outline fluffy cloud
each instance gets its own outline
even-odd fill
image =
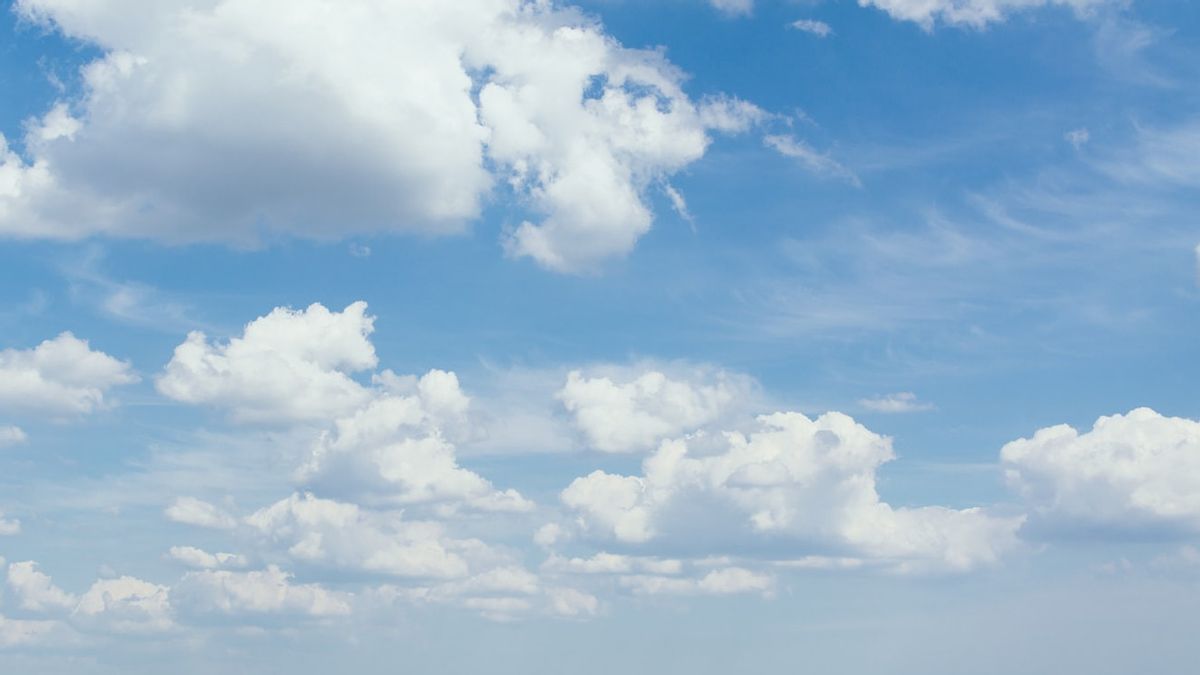
[[[1038,430],[1032,437],[1007,443],[1000,452],[1007,479],[1045,518],[1080,525],[1125,528],[1155,526],[1200,531],[1200,421],[1163,416],[1145,407],[1125,414],[1098,418],[1091,430],[1082,433],[1065,424]]]
[[[272,230],[318,237],[382,231],[460,233],[498,182],[540,219],[521,222],[506,236],[507,251],[559,270],[579,270],[628,251],[652,223],[644,192],[705,153],[712,131],[740,131],[762,116],[753,106],[722,98],[694,100],[681,90],[684,76],[657,51],[626,49],[583,13],[548,1],[504,0],[330,3],[274,0],[163,0],[150,11],[128,4],[46,0],[19,0],[19,15],[100,48],[103,55],[82,69],[82,88],[27,125],[24,159],[0,137],[0,232],[23,237],[79,238],[95,232],[183,240],[253,241]],[[736,11],[749,3],[722,0],[721,7]]]
[[[981,28],[990,23],[1002,21],[1013,12],[1048,6],[1064,6],[1080,12],[1112,0],[858,0],[861,6],[873,6],[886,12],[895,19],[915,22],[928,30],[937,22]]]
[[[87,628],[122,633],[159,632],[174,628],[169,588],[127,576],[96,581],[80,599],[71,614],[72,624]]]
[[[113,579],[98,580],[81,596],[77,597],[56,586],[48,575],[41,572],[33,560],[8,565],[8,585],[23,610],[64,617],[75,627],[88,631],[122,633],[163,631],[173,627],[168,588],[127,576]]]
[[[77,601],[75,597],[56,586],[49,576],[39,571],[34,561],[11,563],[8,568],[7,584],[17,599],[19,606],[23,609],[36,612],[50,612],[58,610],[67,610],[73,607]]]
[[[293,614],[316,617],[343,615],[350,613],[351,607],[347,596],[329,591],[315,584],[293,584],[292,575],[273,565],[261,571],[235,572],[225,570],[188,572],[175,588],[180,607],[196,613],[212,613],[230,615]]]
[[[828,413],[812,421],[800,413],[778,413],[760,417],[752,433],[728,432],[717,439],[703,434],[666,442],[643,462],[643,476],[622,476],[599,471],[575,480],[561,495],[564,504],[578,513],[589,532],[628,543],[643,544],[658,539],[703,541],[718,549],[744,544],[751,539],[773,543],[784,550],[809,549],[850,550],[864,556],[887,560],[900,570],[941,569],[962,570],[996,561],[1003,553],[1016,546],[1016,531],[1023,519],[991,516],[980,509],[955,510],[941,507],[895,508],[881,500],[874,485],[877,468],[893,458],[890,440],[873,433],[841,413]]]
[[[0,614],[0,649],[26,646],[49,642],[50,636],[60,629],[60,625],[55,621],[9,619]]]
[[[754,8],[754,0],[709,0],[710,4],[715,8],[723,13],[733,16],[743,15],[748,15],[752,13]]]
[[[800,19],[789,24],[791,28],[823,38],[827,37],[833,34],[833,30],[827,23],[818,20],[804,19]]]
[[[589,447],[605,452],[621,453],[652,449],[662,439],[704,426],[719,419],[737,404],[744,405],[756,392],[756,384],[749,378],[721,371],[699,368],[677,379],[653,369],[634,375],[626,373],[607,373],[588,378],[580,371],[570,371],[565,385],[557,396],[571,415],[576,426],[583,434]]]
[[[774,577],[738,567],[730,567],[710,571],[698,579],[637,575],[621,577],[621,585],[637,594],[644,595],[728,595],[747,593],[757,593],[768,595],[772,592],[775,582]]]
[[[412,382],[409,395],[400,393],[398,377],[384,377],[391,387],[353,415],[337,420],[334,429],[322,435],[314,445],[298,476],[302,482],[332,493],[350,493],[374,501],[394,504],[439,503],[493,511],[524,511],[533,506],[513,490],[498,491],[484,478],[458,465],[454,446],[445,436],[463,422],[469,400],[461,391],[455,374],[434,370]]]
[[[212,529],[234,529],[237,525],[237,521],[233,516],[212,504],[192,497],[180,497],[165,509],[164,514],[170,521]]]
[[[86,340],[80,340],[67,331],[54,338],[44,341],[35,348],[25,350],[11,349],[0,351],[0,409],[63,416],[86,414],[106,406],[105,394],[113,387],[138,381],[128,364],[99,351],[92,350]],[[0,429],[0,443],[20,441],[25,435],[13,426]]]
[[[259,536],[273,544],[281,546],[295,559],[312,564],[405,577],[454,578],[469,575],[471,558],[488,554],[486,545],[477,541],[456,541],[447,536],[442,526],[433,522],[407,521],[398,513],[368,511],[354,504],[318,498],[310,494],[295,494],[252,514],[246,520]]]
[[[177,349],[157,383],[159,391],[170,398],[187,403],[213,405],[227,409],[240,422],[287,422],[325,420],[350,412],[370,399],[367,389],[351,378],[352,373],[375,367],[377,360],[370,339],[374,318],[367,315],[365,302],[354,303],[341,312],[333,312],[316,303],[301,312],[281,307],[247,324],[242,337],[234,337],[225,344],[210,344],[203,333],[193,332]]]

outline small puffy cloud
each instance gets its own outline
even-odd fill
[[[663,439],[700,428],[719,419],[737,405],[743,405],[756,394],[756,384],[748,377],[713,369],[699,368],[674,378],[654,368],[639,372],[611,372],[589,377],[578,371],[572,371],[557,396],[571,416],[575,425],[583,435],[588,447],[604,452],[621,453],[650,450]]]
[[[77,600],[74,596],[57,587],[49,576],[38,570],[37,563],[33,561],[11,563],[8,568],[7,583],[22,609],[35,612],[46,613],[66,611],[74,607]]]
[[[242,335],[224,344],[211,344],[203,333],[194,332],[178,347],[157,383],[160,392],[177,401],[225,408],[238,422],[275,423],[328,420],[351,411],[369,401],[369,391],[351,377],[352,373],[375,367],[377,360],[369,336],[373,329],[374,318],[366,314],[366,302],[356,302],[336,313],[316,303],[301,311],[280,308],[247,324]]]
[[[928,31],[938,22],[950,25],[982,28],[989,24],[1002,21],[1010,14],[1019,11],[1048,6],[1068,7],[1079,12],[1114,0],[858,0],[861,6],[872,6],[887,12],[893,19],[916,22]]]
[[[1127,413],[1098,418],[1090,431],[1080,432],[1066,424],[1040,429],[1031,437],[1005,444],[1000,454],[1007,480],[1044,518],[1064,524],[1125,529],[1155,526],[1194,532],[1200,531],[1200,421],[1164,416],[1146,407]]]
[[[102,352],[91,349],[88,342],[77,338],[68,331],[54,338],[44,341],[33,349],[6,349],[0,352],[0,409],[57,416],[71,416],[89,413],[107,406],[106,393],[113,387],[138,381],[128,363],[116,359]],[[5,427],[0,443],[18,441],[24,436],[18,428]]]
[[[678,560],[616,554],[601,552],[589,558],[567,558],[556,555],[550,556],[542,565],[543,571],[561,574],[621,574],[640,573],[660,575],[669,575],[680,574],[683,570],[683,562]]]
[[[18,534],[21,532],[21,525],[20,520],[13,518],[6,518],[4,512],[0,510],[0,536],[10,536]]]
[[[920,401],[914,393],[908,392],[899,392],[866,399],[861,399],[857,402],[865,408],[874,412],[887,413],[905,413],[929,411],[936,408],[933,404]]]
[[[11,426],[0,426],[0,448],[13,445],[17,445],[26,442],[27,438],[26,434],[20,427]]]
[[[132,577],[124,576],[118,578],[97,580],[79,599],[71,614],[72,623],[82,628],[120,633],[162,632],[174,628],[169,588]]]
[[[827,37],[833,34],[832,28],[826,23],[818,20],[806,19],[800,19],[788,24],[791,28],[823,38]]]
[[[241,568],[248,564],[244,555],[218,552],[214,554],[195,547],[187,546],[172,546],[167,553],[169,558],[186,566],[199,569]]]
[[[191,497],[179,497],[165,509],[164,514],[171,521],[184,524],[213,529],[229,530],[237,527],[237,521],[233,516],[213,504]]]
[[[837,178],[857,187],[861,187],[861,181],[855,173],[827,154],[818,151],[803,141],[791,135],[770,134],[763,137],[764,144],[784,156],[793,159],[810,172],[822,176]]]
[[[703,435],[665,442],[643,462],[642,476],[624,476],[598,471],[576,480],[560,494],[565,505],[577,513],[587,533],[645,547],[654,540],[703,541],[718,554],[751,543],[771,542],[781,550],[835,549],[856,551],[861,556],[885,560],[899,571],[962,570],[997,561],[1001,555],[1017,546],[1016,531],[1024,519],[993,516],[978,508],[958,510],[934,506],[895,508],[881,500],[875,488],[875,471],[894,457],[889,439],[875,434],[841,413],[828,413],[814,420],[796,412],[763,415],[749,434],[734,430],[714,439]]]
[[[498,185],[531,215],[504,237],[508,252],[560,271],[580,271],[629,252],[653,221],[645,190],[704,156],[713,133],[739,130],[713,121],[712,107],[732,107],[723,99],[693,99],[681,87],[686,77],[657,50],[627,49],[584,12],[557,3],[495,0],[354,3],[162,0],[152,10],[133,13],[123,4],[22,0],[14,5],[20,16],[99,49],[101,55],[81,69],[81,87],[26,124],[23,157],[0,135],[0,232],[12,236],[75,239],[97,233],[187,241],[255,242],[271,232],[326,238],[378,232],[463,233]],[[718,0],[722,11],[746,13],[751,0]]]
[[[245,615],[286,614],[316,617],[344,615],[351,613],[351,606],[347,595],[330,591],[316,584],[294,584],[292,575],[271,564],[265,570],[244,572],[206,570],[187,573],[174,589],[181,609],[200,614]]]

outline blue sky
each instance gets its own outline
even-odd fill
[[[1190,673],[1200,563],[1200,413],[1195,404],[1200,195],[1200,6],[1137,0],[700,0],[329,4],[316,2],[17,0],[0,18],[0,618],[0,666],[15,672],[439,672],[721,672],[750,669],[839,673]]]

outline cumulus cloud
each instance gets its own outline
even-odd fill
[[[976,28],[983,28],[989,24],[1002,21],[1010,14],[1020,11],[1049,6],[1069,7],[1079,13],[1113,0],[858,0],[861,6],[872,6],[887,12],[893,19],[916,22],[928,31],[937,23]]]
[[[715,8],[721,12],[731,16],[745,16],[751,14],[754,8],[754,0],[709,0],[710,4]]]
[[[94,233],[182,240],[256,241],[271,231],[325,238],[372,232],[454,233],[463,231],[498,184],[532,213],[504,238],[507,251],[561,271],[579,271],[628,252],[652,224],[645,189],[703,156],[714,132],[740,132],[761,116],[755,107],[722,97],[694,99],[682,90],[684,75],[657,50],[626,49],[585,13],[553,3],[497,0],[344,3],[170,0],[156,3],[152,12],[124,3],[84,3],[55,0],[21,0],[14,5],[21,16],[98,48],[103,54],[82,69],[82,91],[72,92],[27,125],[23,158],[0,136],[0,233],[22,237],[79,238]],[[721,0],[722,9],[748,11],[750,2]]]
[[[933,404],[921,401],[913,392],[899,392],[866,399],[860,399],[859,404],[869,410],[884,413],[904,413],[928,411],[936,408]]]
[[[477,540],[456,541],[447,535],[442,525],[435,522],[404,520],[402,513],[370,511],[355,504],[318,498],[310,494],[294,494],[248,516],[246,522],[263,539],[286,550],[294,559],[341,569],[365,571],[402,577],[454,578],[470,574],[472,560],[491,556],[488,547]]]
[[[347,595],[330,591],[316,584],[296,584],[292,582],[293,576],[272,564],[264,570],[241,572],[222,570],[207,570],[187,573],[175,588],[181,609],[200,614],[243,615],[288,614],[317,617],[345,615],[351,612],[351,606]]]
[[[887,560],[898,570],[950,569],[963,570],[993,562],[1017,545],[1016,532],[1023,519],[993,516],[978,508],[959,510],[940,507],[896,508],[882,501],[875,488],[877,468],[894,457],[889,439],[875,434],[842,413],[826,413],[813,421],[798,412],[762,415],[749,435],[736,430],[717,437],[702,434],[665,442],[643,462],[643,475],[627,476],[598,471],[576,480],[560,494],[565,505],[576,512],[591,535],[643,546],[654,540],[705,542],[716,554],[749,542],[772,543],[781,551],[852,550],[863,556]]]
[[[1098,418],[1090,431],[1080,432],[1065,424],[1038,430],[1032,437],[1013,441],[1002,448],[1001,457],[1008,482],[1023,495],[1042,517],[1062,523],[1123,529],[1154,526],[1193,532],[1200,531],[1200,421],[1164,416],[1146,407],[1126,413]]]
[[[569,413],[589,447],[603,452],[618,453],[650,450],[662,439],[710,424],[756,395],[757,384],[748,377],[713,369],[698,368],[674,378],[654,368],[638,372],[603,372],[589,378],[580,371],[572,371],[557,396]]]
[[[79,599],[71,614],[72,624],[81,627],[120,633],[160,632],[172,629],[174,625],[169,588],[132,577],[124,576],[118,578],[97,580]]]
[[[168,519],[174,522],[212,529],[234,529],[237,525],[237,521],[233,516],[213,504],[191,497],[179,497],[165,509],[164,514]]]
[[[71,416],[89,413],[107,406],[106,393],[113,387],[138,381],[129,364],[102,352],[91,349],[88,342],[77,338],[68,331],[44,342],[31,349],[6,349],[0,352],[0,409],[57,416]],[[7,427],[0,430],[0,443],[21,441],[25,436],[19,428]]]
[[[366,314],[366,303],[356,301],[341,312],[333,312],[318,303],[299,311],[281,307],[247,324],[241,337],[234,337],[224,344],[211,344],[203,333],[194,332],[179,346],[157,382],[158,390],[168,397],[186,403],[211,405],[227,409],[236,420],[246,422],[287,422],[325,420],[348,413],[367,402],[370,393],[350,375],[374,367],[378,361],[369,338],[375,318]]]
[[[23,620],[7,618],[0,614],[0,649],[26,646],[49,643],[51,637],[62,627],[57,622],[42,620]]]
[[[68,610],[76,604],[77,598],[57,587],[49,576],[38,570],[37,563],[33,561],[11,563],[8,568],[7,583],[17,600],[19,605],[23,609],[35,612],[50,612],[58,610]]]

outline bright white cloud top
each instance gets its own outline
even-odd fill
[[[559,271],[580,271],[629,252],[654,221],[645,193],[705,154],[713,132],[742,132],[764,116],[754,105],[724,97],[694,99],[682,90],[684,75],[656,51],[624,48],[585,14],[540,2],[505,1],[368,3],[351,6],[243,1],[157,3],[151,12],[126,4],[23,0],[15,5],[23,17],[99,48],[105,54],[85,67],[80,100],[60,102],[27,127],[27,162],[0,138],[0,233],[18,237],[78,238],[94,233],[183,241],[214,240],[248,243],[271,231],[324,238],[385,231],[447,234],[464,231],[495,192],[511,192],[530,206],[531,217],[504,235],[505,250]]]
[[[91,348],[86,340],[81,340],[68,332],[43,342],[31,349],[6,349],[0,352],[0,411],[7,413],[26,413],[57,417],[72,417],[93,412],[108,405],[107,392],[115,386],[136,382],[137,378],[128,363]],[[1,443],[21,442],[25,435],[18,429],[7,427],[0,431]]]

